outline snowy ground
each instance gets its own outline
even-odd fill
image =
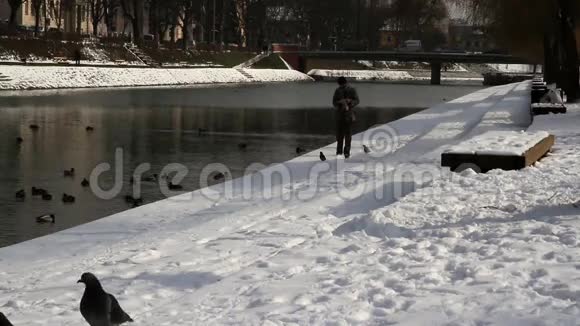
[[[529,83],[489,88],[373,130],[354,139],[355,154],[348,162],[333,159],[320,163],[317,151],[249,177],[132,210],[86,225],[0,250],[0,309],[17,325],[83,325],[78,305],[84,288],[75,284],[82,272],[93,271],[140,325],[576,325],[580,309],[580,278],[579,223],[580,209],[574,207],[580,187],[580,132],[580,106],[572,106],[569,115],[538,117],[529,131],[547,131],[558,136],[554,152],[534,167],[515,172],[494,171],[480,175],[467,171],[457,176],[439,168],[441,153],[455,144],[491,130],[520,131],[529,127]],[[271,186],[257,182],[275,171],[290,171],[289,180],[277,177]],[[363,142],[373,147],[373,153],[366,155],[361,150]],[[330,157],[334,147],[321,149]]]
[[[489,67],[499,72],[506,73],[534,73],[534,65],[518,64],[488,64]],[[540,65],[536,67],[536,73],[541,73],[542,69],[542,65]]]
[[[301,72],[286,70],[252,69],[205,68],[193,69],[171,69],[137,68],[90,67],[60,66],[34,66],[9,65],[0,67],[0,90],[41,89],[104,87],[137,86],[172,86],[202,84],[227,83],[285,82],[294,81],[308,81],[312,79]]]

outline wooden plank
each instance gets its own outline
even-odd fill
[[[533,165],[547,154],[555,144],[555,135],[550,135],[535,146],[527,151],[524,155],[525,159],[526,159],[525,163],[525,167]]]
[[[442,153],[442,167],[448,167],[455,172],[460,172],[468,168],[470,168],[477,172],[486,173],[494,169],[511,170],[520,170],[534,164],[546,155],[551,149],[555,143],[555,137],[550,135],[528,150],[522,156],[514,155],[472,154],[458,153]]]

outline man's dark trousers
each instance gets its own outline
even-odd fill
[[[349,117],[351,116],[351,112],[337,112],[336,117],[337,129],[336,127],[337,132],[336,136],[338,144],[337,145],[337,155],[345,155],[346,158],[350,157],[350,153],[352,136],[352,129],[353,119]]]

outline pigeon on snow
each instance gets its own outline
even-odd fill
[[[320,152],[320,160],[324,162],[325,161],[327,160],[323,152]]]
[[[96,276],[90,273],[84,273],[81,278],[77,283],[84,283],[86,286],[83,296],[80,303],[80,312],[90,326],[114,326],[129,322],[133,322],[133,320],[127,313],[123,311],[115,297],[109,293],[105,292]]]

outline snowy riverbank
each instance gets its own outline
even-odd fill
[[[200,68],[196,69],[172,69],[113,67],[39,66],[11,65],[1,65],[0,70],[0,90],[43,89],[73,88],[110,87],[152,86],[177,86],[203,84],[248,83],[279,82],[309,81],[313,79],[297,71],[287,70],[259,69]]]
[[[575,325],[580,311],[579,255],[580,209],[574,207],[580,188],[580,136],[576,130],[580,120],[580,107],[571,105],[569,115],[538,117],[529,130],[550,132],[558,137],[554,152],[534,167],[512,172],[496,171],[479,175],[468,172],[458,175],[439,168],[441,152],[462,141],[491,130],[520,131],[529,127],[529,82],[489,88],[367,132],[366,137],[386,140],[369,155],[362,153],[363,134],[354,138],[354,156],[348,161],[318,161],[318,150],[250,177],[255,182],[275,171],[290,171],[290,180],[278,179],[269,187],[236,180],[219,186],[128,211],[106,219],[0,250],[0,309],[17,325],[81,325],[83,321],[77,307],[84,288],[75,284],[82,272],[91,271],[99,275],[106,290],[114,294],[139,325],[476,325]],[[334,147],[321,149],[330,157]]]

